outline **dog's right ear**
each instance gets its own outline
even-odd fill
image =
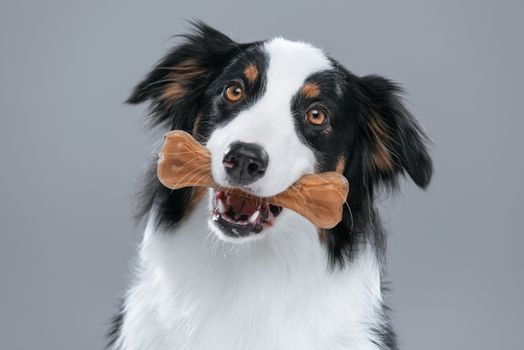
[[[206,87],[211,83],[232,59],[251,44],[238,44],[222,33],[201,22],[196,22],[192,33],[181,36],[186,40],[170,51],[134,89],[126,103],[136,104],[151,100],[151,113],[153,125],[163,124],[172,129],[179,129],[191,131]]]

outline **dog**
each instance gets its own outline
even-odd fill
[[[161,185],[156,176],[156,159],[152,162],[141,201],[146,227],[132,281],[110,330],[109,348],[114,350],[157,349],[219,350],[252,349],[397,349],[396,337],[390,321],[384,290],[385,233],[373,201],[378,191],[398,189],[399,178],[406,174],[422,189],[428,186],[432,173],[432,163],[427,148],[429,142],[421,127],[403,104],[400,87],[388,79],[374,75],[357,77],[320,49],[309,44],[280,38],[240,44],[202,22],[196,22],[190,34],[184,35],[181,43],[169,52],[135,88],[128,100],[132,105],[149,101],[151,122],[162,130],[185,130],[210,150],[212,177],[224,190],[188,188],[172,190]],[[268,197],[286,190],[304,174],[338,170],[349,180],[350,190],[340,223],[331,229],[321,229],[291,210],[272,205],[253,205],[225,189],[233,187],[241,188],[258,197]]]

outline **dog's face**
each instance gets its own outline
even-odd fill
[[[287,41],[283,39],[275,39],[254,48],[239,57],[216,81],[217,89],[213,114],[215,118],[216,128],[211,132],[207,145],[212,155],[212,172],[217,183],[224,186],[242,186],[258,196],[270,196],[285,190],[304,173],[315,171],[314,147],[308,143],[309,134],[315,133],[319,134],[329,132],[327,118],[322,120],[325,108],[317,93],[320,89],[318,83],[311,79],[313,74],[331,69],[330,62],[321,51],[306,44]],[[316,118],[305,116],[314,113]]]
[[[306,173],[338,171],[347,176],[353,191],[371,191],[372,186],[378,183],[393,184],[399,174],[405,171],[421,186],[425,186],[429,180],[431,165],[423,143],[423,136],[415,121],[402,105],[396,94],[398,90],[394,84],[383,78],[372,76],[360,78],[353,75],[319,49],[308,44],[278,38],[263,42],[239,45],[209,27],[200,26],[197,34],[189,37],[189,42],[177,48],[161,62],[137,88],[129,100],[135,104],[149,98],[153,100],[153,111],[159,122],[169,123],[171,129],[183,129],[190,132],[209,148],[212,158],[212,173],[215,181],[225,189],[210,192],[210,227],[222,239],[239,243],[262,237],[273,230],[277,231],[282,228],[285,209],[268,204],[259,198],[272,196],[285,190]],[[247,199],[228,192],[231,187],[241,187],[259,199]]]
[[[342,96],[343,85],[336,81],[336,72],[330,61],[321,50],[304,43],[293,42],[278,38],[250,48],[236,58],[212,84],[209,97],[213,102],[208,115],[202,117],[204,122],[213,125],[206,145],[212,154],[212,174],[218,184],[225,187],[240,187],[259,197],[270,197],[285,190],[306,173],[313,173],[319,170],[319,159],[325,158],[326,145],[331,142],[333,131],[331,120],[340,117],[336,108]],[[224,191],[216,191],[212,203],[213,218],[210,225],[222,238],[239,242],[261,237],[270,230],[279,230],[281,208],[253,199],[247,199]]]

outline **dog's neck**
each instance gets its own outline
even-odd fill
[[[319,240],[317,228],[294,212],[284,211],[279,219],[281,230],[270,232],[259,240],[239,245],[220,241],[207,226],[209,215],[208,201],[204,198],[173,232],[163,232],[154,225],[154,210],[148,222],[140,252],[136,281],[126,300],[126,317],[119,342],[123,349],[156,348],[201,349],[315,349],[319,348],[344,349],[354,346],[360,349],[375,349],[380,341],[373,330],[381,328],[376,323],[381,317],[382,298],[380,284],[380,268],[372,249],[362,249],[344,269],[330,270],[326,251]]]

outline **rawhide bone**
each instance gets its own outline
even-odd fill
[[[292,210],[303,216],[320,228],[331,228],[335,226],[341,221],[343,204],[345,204],[349,189],[347,178],[337,172],[325,172],[317,174],[306,174],[286,190],[274,196],[262,198],[271,204],[287,208]],[[171,189],[177,189],[194,186],[201,187],[221,188],[213,179],[211,171],[211,155],[207,149],[189,134],[183,131],[176,130],[167,133],[159,157],[157,168],[157,176],[162,184]],[[252,198],[254,195],[237,188],[227,189]]]

